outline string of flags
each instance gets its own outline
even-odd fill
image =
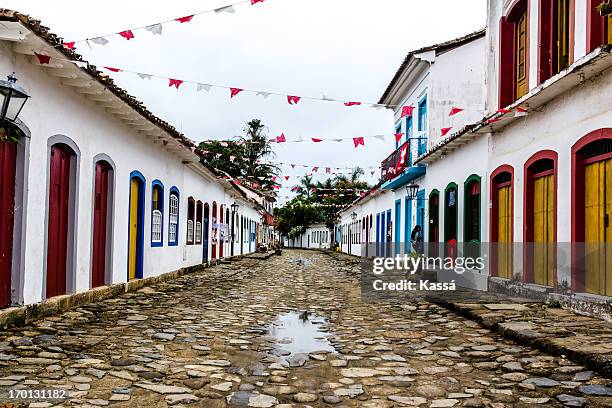
[[[135,75],[142,80],[160,79],[166,82],[168,88],[173,88],[177,90],[183,89],[185,85],[191,85],[195,87],[196,92],[204,91],[209,94],[212,89],[222,89],[229,92],[229,100],[237,98],[240,94],[249,93],[267,99],[271,96],[277,96],[286,99],[288,104],[292,106],[298,105],[302,100],[306,100],[323,102],[340,103],[347,107],[353,107],[357,106],[370,107],[378,110],[395,108],[397,105],[380,104],[369,102],[359,102],[329,97],[325,93],[320,97],[291,95],[287,93],[283,93],[266,90],[249,89],[233,86],[209,83],[154,74],[131,70],[120,67],[103,65],[102,68],[110,73],[122,73]],[[87,63],[81,61],[52,57],[44,51],[32,50],[34,55],[38,60],[41,65],[49,65],[52,61],[69,62],[81,67],[87,66]]]
[[[399,107],[398,105],[373,103],[369,102],[360,102],[327,97],[324,93],[321,97],[301,96],[270,91],[248,89],[218,84],[206,83],[173,77],[163,76],[151,73],[146,73],[113,66],[102,66],[103,69],[111,73],[124,73],[136,75],[142,80],[150,80],[154,78],[167,81],[167,87],[179,90],[186,84],[194,85],[196,92],[204,92],[209,93],[213,88],[223,89],[229,92],[229,98],[233,99],[244,93],[250,93],[268,100],[269,96],[278,96],[286,99],[288,104],[292,106],[298,105],[303,100],[307,100],[340,103],[347,107],[363,106],[378,109],[393,109]],[[54,60],[73,63],[81,68],[88,64],[81,61],[52,57],[44,51],[32,50],[40,65],[49,65]],[[344,138],[338,138],[326,139],[314,137],[309,138],[314,143],[320,143],[328,140],[335,141],[352,140],[355,147],[365,146],[365,138],[377,138],[385,141],[385,135],[373,135]],[[449,118],[465,111],[473,110],[466,107],[452,106],[448,114]],[[415,106],[401,106],[401,118],[414,115]],[[278,143],[288,142],[283,135],[271,141]],[[443,136],[450,132],[453,128],[441,128],[441,135]],[[398,133],[393,136],[399,141],[405,134]],[[516,111],[525,114],[527,110],[517,107]],[[291,142],[303,142],[305,139],[299,138]],[[501,119],[492,118],[490,123]],[[508,113],[501,109],[499,113]]]
[[[195,17],[210,13],[219,14],[227,13],[234,14],[236,6],[248,3],[255,5],[258,3],[262,3],[266,0],[243,0],[234,3],[212,9],[210,9],[179,17],[173,18],[147,25],[129,28],[121,31],[78,40],[74,40],[63,43],[66,48],[73,49],[80,43],[87,43],[91,48],[91,44],[102,46],[108,44],[113,37],[118,37],[123,39],[129,41],[135,38],[138,31],[146,31],[150,33],[154,36],[163,34],[163,27],[167,24],[183,24],[191,22]]]

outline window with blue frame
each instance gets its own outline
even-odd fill
[[[401,122],[396,125],[396,134],[402,133],[401,132]],[[396,139],[395,143],[395,147],[396,149],[399,148],[400,142],[401,144],[401,139],[399,140]]]
[[[159,247],[163,246],[163,222],[164,200],[164,189],[163,184],[158,179],[152,182],[151,229],[151,247]]]
[[[427,97],[425,97],[418,103],[418,129],[419,133],[418,146],[418,155],[420,156],[426,152],[427,140],[427,110]]]
[[[179,241],[179,237],[178,233],[179,229],[179,197],[180,197],[178,189],[175,187],[170,188],[169,205],[169,219],[168,242],[168,246],[177,246]]]

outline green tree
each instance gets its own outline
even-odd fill
[[[370,187],[368,183],[359,179],[365,172],[360,168],[355,168],[349,176],[341,175],[314,183],[311,176],[305,176],[300,180],[300,184],[294,187],[298,195],[284,206],[277,210],[276,214],[283,226],[281,233],[286,235],[297,227],[297,231],[305,231],[306,227],[314,223],[325,222],[328,228],[332,229],[337,220],[337,213],[344,207],[350,204],[360,197],[362,192],[368,191]],[[318,215],[314,221],[306,217],[300,217],[295,213],[307,211],[302,207],[307,207]]]
[[[271,144],[266,135],[265,127],[259,119],[253,119],[245,125],[243,130],[245,134],[229,141],[209,141],[200,143],[199,149],[206,151],[205,162],[211,166],[226,173],[232,177],[245,179],[250,182],[259,184],[264,191],[273,191],[275,183],[273,178],[280,173],[279,167],[270,163],[275,157]]]

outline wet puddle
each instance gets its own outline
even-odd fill
[[[324,318],[308,312],[290,312],[280,316],[273,323],[269,330],[269,335],[276,340],[275,353],[279,356],[288,356],[303,353],[310,353],[318,351],[325,352],[334,352],[334,348],[328,339],[329,333],[325,332],[321,327],[327,323]]]
[[[288,261],[290,265],[299,266],[305,267],[303,266],[309,266],[313,264],[313,261],[309,259],[299,258],[297,259],[292,259]]]

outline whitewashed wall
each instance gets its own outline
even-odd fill
[[[16,222],[15,234],[16,242],[16,279],[12,283],[16,288],[15,301],[30,304],[42,300],[45,286],[47,212],[50,145],[57,142],[68,143],[77,153],[77,183],[75,193],[76,213],[74,239],[74,280],[73,291],[83,291],[90,288],[90,270],[92,235],[92,211],[94,158],[102,156],[109,158],[114,166],[114,193],[112,255],[112,283],[126,282],[127,277],[129,176],[135,169],[145,176],[144,278],[202,263],[203,246],[186,246],[187,197],[191,196],[204,202],[231,205],[239,194],[232,189],[226,189],[216,181],[204,178],[182,164],[181,160],[108,114],[104,109],[60,83],[59,79],[48,75],[40,68],[31,64],[22,56],[16,56],[6,42],[0,42],[0,76],[4,77],[14,71],[31,96],[20,117],[31,133],[31,139],[22,142],[23,158],[18,165],[18,170],[25,178],[17,183],[21,189],[16,196],[22,201],[16,203],[22,214]],[[164,244],[162,248],[151,247],[150,236],[151,182],[158,178],[164,185]],[[179,246],[168,247],[168,195],[174,185],[180,192]],[[241,210],[254,220],[259,220],[260,215],[245,202]]]

